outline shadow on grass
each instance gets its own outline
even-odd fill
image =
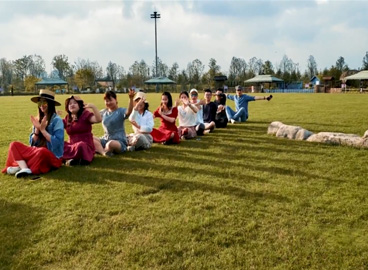
[[[68,180],[61,176],[58,180],[69,181],[74,181],[82,183],[90,183],[107,184],[111,181],[116,182],[125,182],[125,183],[141,185],[150,188],[141,192],[141,195],[155,194],[161,191],[178,192],[190,192],[197,191],[218,193],[230,196],[235,196],[242,199],[251,200],[267,199],[274,200],[281,202],[287,202],[290,200],[283,196],[277,194],[262,192],[258,192],[248,191],[243,188],[227,185],[219,186],[214,184],[204,183],[196,180],[190,181],[175,177],[160,177],[148,176],[137,173],[133,170],[124,172],[122,170],[118,171],[111,171],[104,166],[99,169],[95,170],[93,174],[88,175],[88,179],[84,181],[79,177]],[[52,177],[58,179],[57,174]]]
[[[23,249],[27,248],[31,243],[30,237],[38,228],[42,218],[41,211],[38,209],[24,204],[16,203],[12,203],[0,198],[0,269],[23,269],[21,261],[18,261],[17,256],[21,254]]]

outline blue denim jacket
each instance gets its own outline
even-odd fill
[[[63,156],[64,142],[64,127],[62,119],[56,114],[54,114],[51,118],[50,123],[46,129],[47,131],[51,136],[51,142],[47,141],[47,147],[57,158],[61,158]],[[33,131],[30,135],[29,140],[30,145],[32,145],[32,136],[34,132],[35,128],[33,126]],[[37,146],[38,142],[37,142],[33,145]]]

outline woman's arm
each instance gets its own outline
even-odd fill
[[[131,113],[133,109],[133,100],[135,93],[135,91],[131,89],[130,89],[128,94],[129,96],[129,103],[128,108],[126,113],[126,117],[130,117],[129,116]]]
[[[102,120],[101,114],[100,113],[96,106],[94,104],[88,103],[89,104],[85,104],[84,107],[86,109],[92,109],[92,111],[94,115],[89,119],[90,123],[94,124],[95,123],[100,123]]]

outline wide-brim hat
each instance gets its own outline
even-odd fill
[[[137,92],[133,99],[135,101],[138,99],[144,99],[146,104],[147,103],[148,103],[146,99],[146,96],[144,92]]]
[[[32,102],[37,103],[39,102],[41,98],[49,100],[54,102],[55,104],[55,106],[60,106],[61,104],[55,100],[55,93],[49,90],[45,89],[41,89],[39,93],[39,96],[33,97],[31,99]]]

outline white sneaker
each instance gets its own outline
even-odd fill
[[[15,175],[16,178],[19,178],[27,176],[32,174],[32,171],[28,168],[24,169],[22,169],[18,171]]]
[[[129,146],[127,147],[127,151],[132,151],[130,152],[135,151],[135,146],[133,145],[134,146]]]
[[[234,119],[230,119],[231,123],[234,124],[235,124],[236,121]]]
[[[13,175],[17,173],[17,172],[21,170],[22,169],[18,166],[16,167],[8,167],[7,170],[7,174]]]

